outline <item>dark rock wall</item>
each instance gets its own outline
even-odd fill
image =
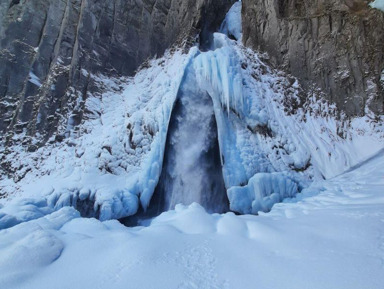
[[[359,0],[243,0],[243,40],[246,45],[257,50],[268,52],[272,64],[292,74],[300,79],[304,89],[309,91],[315,87],[321,88],[328,100],[335,102],[338,108],[345,111],[348,116],[364,115],[366,107],[378,114],[383,114],[384,96],[384,83],[380,79],[384,66],[384,13],[368,6],[369,1]]]
[[[41,146],[51,135],[57,135],[58,141],[63,137],[62,132],[58,132],[59,122],[67,121],[70,126],[80,123],[83,117],[84,104],[88,93],[98,90],[90,75],[99,73],[115,77],[132,75],[135,71],[147,58],[162,55],[167,48],[191,44],[201,31],[216,30],[234,0],[51,0],[1,0],[0,5],[0,133],[8,143],[14,133],[24,132],[28,135],[40,134]]]

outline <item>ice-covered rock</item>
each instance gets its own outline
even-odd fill
[[[242,24],[241,13],[242,5],[241,1],[237,1],[231,8],[228,12],[220,28],[220,32],[227,35],[229,38],[233,38],[237,40],[241,40],[242,36]]]
[[[274,204],[282,201],[286,198],[293,198],[298,192],[298,187],[296,183],[281,173],[259,173],[250,179],[247,185],[242,187],[233,187],[228,190],[228,194],[231,210],[244,214],[256,214],[261,211],[264,212],[268,212]]]
[[[374,2],[370,3],[370,6],[377,9],[384,11],[384,1],[382,0],[375,0]]]

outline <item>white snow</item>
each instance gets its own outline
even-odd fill
[[[384,11],[384,0],[375,0],[374,2],[370,3],[370,5],[371,7],[376,8],[380,10]]]
[[[71,208],[64,208],[47,216],[0,231],[0,288],[26,288],[30,289],[53,288],[105,288],[112,289],[143,288],[169,289],[176,288],[221,288],[264,289],[277,288],[294,289],[301,288],[322,289],[327,288],[350,289],[370,288],[381,289],[384,282],[383,266],[384,262],[384,151],[376,157],[347,173],[331,180],[316,182],[296,198],[276,205],[266,214],[236,216],[232,213],[209,215],[200,205],[177,206],[175,210],[167,212],[154,219],[149,227],[126,228],[114,220],[102,222],[95,219],[79,218],[78,213]]]
[[[124,217],[136,213],[140,201],[143,207],[147,207],[160,174],[169,118],[183,75],[184,69],[197,50],[193,48],[189,54],[182,54],[179,50],[172,55],[168,54],[162,59],[152,61],[149,67],[138,73],[134,79],[109,79],[92,76],[108,91],[101,96],[90,96],[85,104],[89,119],[80,126],[79,133],[71,130],[70,117],[67,126],[68,138],[62,143],[49,144],[33,153],[27,153],[23,147],[13,146],[13,152],[5,155],[21,176],[31,169],[21,181],[16,182],[3,176],[0,184],[1,192],[9,197],[0,201],[7,203],[7,208],[0,209],[0,229],[13,224],[40,216],[40,212],[49,212],[70,205],[75,205],[78,200],[89,199],[93,204],[94,211],[98,213],[101,220]],[[23,204],[27,197],[31,207],[26,208]],[[123,84],[125,89],[119,92]],[[12,206],[19,209],[11,210]]]

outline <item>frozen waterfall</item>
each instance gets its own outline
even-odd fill
[[[179,91],[170,122],[162,173],[155,193],[158,199],[160,211],[172,209],[179,203],[187,205],[196,202],[202,205],[210,212],[224,212],[228,210],[228,201],[221,168],[220,153],[217,136],[217,127],[211,97],[197,85],[194,67],[189,65]]]

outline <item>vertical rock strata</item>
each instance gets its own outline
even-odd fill
[[[384,68],[384,12],[368,7],[370,1],[358,0],[243,0],[243,41],[249,47],[268,53],[272,64],[292,74],[300,79],[303,86],[309,92],[315,88],[320,88],[328,100],[335,103],[339,109],[344,110],[348,116],[364,115],[368,109],[378,114],[383,114],[384,90],[383,72]]]
[[[8,143],[14,134],[23,132],[27,135],[40,136],[40,146],[54,134],[59,141],[65,136],[62,128],[79,124],[84,116],[84,105],[87,94],[99,90],[91,76],[98,73],[114,77],[133,75],[136,69],[148,58],[162,55],[166,49],[176,45],[189,45],[201,31],[215,30],[219,25],[234,0],[113,0],[109,1],[91,0],[5,0],[0,2],[0,132],[4,136],[3,141]],[[29,150],[35,150],[36,146],[29,145]]]

